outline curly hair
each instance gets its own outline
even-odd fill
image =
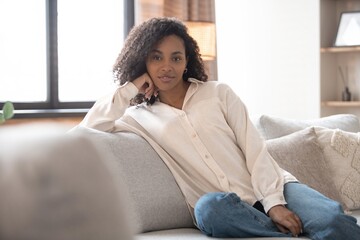
[[[113,73],[115,82],[117,82],[121,85],[129,81],[129,83],[146,72],[146,58],[154,46],[165,37],[171,35],[175,35],[183,39],[185,46],[185,53],[188,60],[186,73],[182,76],[185,82],[189,78],[195,78],[201,81],[207,81],[208,76],[205,72],[203,61],[200,54],[197,42],[188,34],[187,27],[179,20],[175,18],[163,17],[158,18],[152,18],[135,27],[131,30],[117,59],[113,67]]]

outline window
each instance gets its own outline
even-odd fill
[[[132,24],[133,12],[131,5],[132,0],[78,0],[74,1],[66,0],[2,0],[0,6],[0,102],[13,101],[16,109],[70,109],[89,108],[97,98],[114,88],[114,84],[112,76],[112,66],[123,45],[124,36]]]
[[[0,89],[0,101],[10,100],[16,102],[27,102],[46,101],[46,75],[47,71],[46,60],[46,18],[45,14],[46,8],[45,1],[10,0],[6,0],[0,2]],[[32,9],[32,11],[27,10]]]

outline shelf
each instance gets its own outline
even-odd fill
[[[322,101],[322,106],[329,107],[360,107],[360,101],[324,101],[323,103]]]
[[[359,72],[360,74],[360,45],[346,46],[334,46],[334,41],[338,32],[340,17],[343,12],[349,12],[360,11],[360,0],[320,0],[320,47],[318,50],[320,58],[320,114],[322,117],[334,114],[346,113],[350,113],[360,117],[360,99],[359,97],[360,91],[358,87],[360,83]],[[344,88],[344,84],[340,80],[345,77],[347,83],[349,83],[352,96],[355,96],[354,101],[341,101]],[[344,75],[338,70],[343,68],[345,75]]]
[[[333,53],[350,52],[360,52],[360,46],[355,46],[353,47],[333,47],[321,48],[320,51],[322,53]]]

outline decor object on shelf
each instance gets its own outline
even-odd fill
[[[342,70],[341,66],[339,66],[339,70],[343,84],[344,84],[344,88],[345,88],[343,92],[342,93],[342,101],[351,101],[351,93],[348,86],[349,82],[348,84],[348,75],[347,66],[346,69],[346,76],[344,76],[344,74]]]
[[[4,103],[2,110],[2,112],[0,112],[0,124],[4,123],[7,120],[12,118],[14,114],[14,107],[12,103],[8,101]]]
[[[351,101],[351,92],[350,92],[348,87],[345,87],[345,89],[342,94],[342,101]]]
[[[343,12],[341,15],[336,38],[334,45],[337,47],[352,46],[356,46],[360,45],[360,12],[358,11],[354,11],[352,12]]]

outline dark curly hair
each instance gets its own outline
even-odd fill
[[[207,81],[208,77],[205,71],[203,61],[200,54],[197,42],[188,34],[187,27],[179,20],[175,18],[163,17],[158,18],[152,18],[135,27],[131,30],[117,59],[113,67],[114,80],[121,85],[129,81],[130,82],[134,80],[146,72],[146,58],[154,46],[165,37],[171,35],[175,35],[183,39],[185,46],[185,53],[188,60],[187,65],[187,70],[182,77],[185,82],[189,78],[195,78],[201,81]],[[139,100],[138,103],[143,101]]]

